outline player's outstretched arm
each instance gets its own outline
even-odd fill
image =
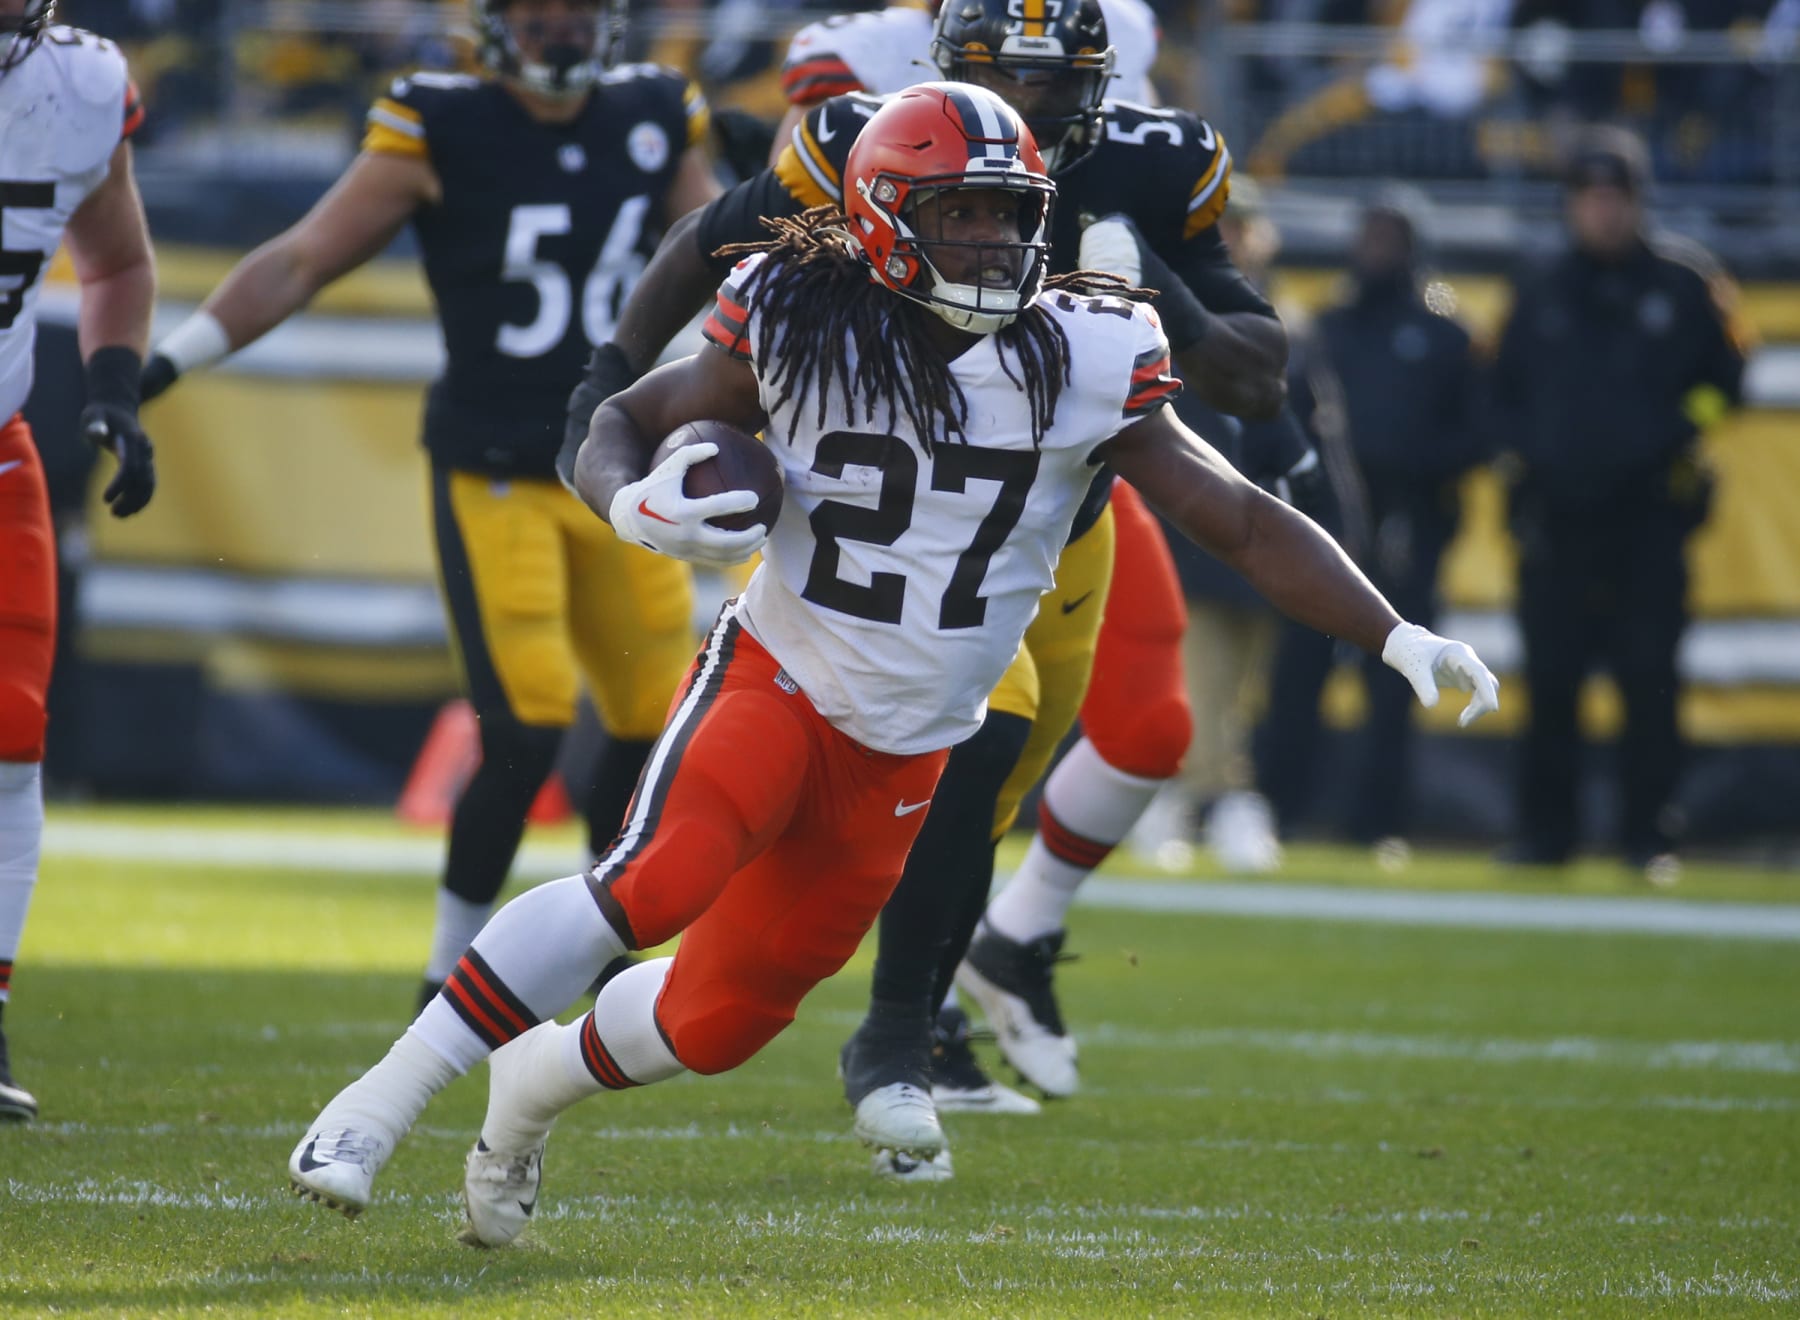
[[[139,375],[156,293],[154,261],[141,199],[134,179],[130,144],[121,142],[114,151],[107,176],[72,215],[65,231],[71,258],[82,291],[77,332],[85,364],[88,402],[79,421],[85,438],[116,456],[119,469],[103,494],[115,517],[126,517],[146,507],[155,490],[153,449],[138,423]]]
[[[691,499],[682,490],[688,467],[713,456],[717,449],[706,444],[684,446],[652,471],[648,463],[662,439],[684,423],[712,419],[755,432],[766,422],[750,365],[709,346],[696,355],[662,366],[601,405],[593,416],[590,432],[576,459],[572,489],[624,539],[679,559],[720,566],[743,562],[759,549],[769,530],[760,524],[745,531],[728,531],[711,525],[707,519],[754,510],[758,501],[753,491],[732,491]]]
[[[1344,638],[1375,654],[1409,679],[1424,705],[1436,705],[1439,687],[1455,687],[1474,693],[1461,718],[1464,724],[1497,707],[1497,681],[1469,648],[1404,621],[1321,527],[1237,474],[1226,459],[1178,420],[1167,405],[1126,428],[1100,449],[1100,455],[1188,537],[1240,573],[1267,599],[1290,618],[1330,635]]]
[[[144,398],[154,398],[183,373],[212,363],[256,340],[311,301],[321,289],[379,254],[421,206],[436,202],[442,194],[438,179],[427,159],[365,149],[334,186],[298,223],[246,256],[204,302],[202,308],[161,342],[144,371]]]

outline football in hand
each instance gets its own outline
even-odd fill
[[[708,523],[724,530],[744,530],[760,523],[772,532],[781,509],[784,486],[779,463],[766,446],[753,436],[724,422],[705,420],[685,424],[669,434],[653,454],[650,466],[652,471],[677,450],[692,444],[711,442],[719,452],[687,469],[682,490],[688,498],[699,498],[728,491],[747,490],[757,495],[757,507],[743,513],[710,517]]]

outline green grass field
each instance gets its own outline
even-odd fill
[[[951,1117],[956,1180],[932,1187],[877,1184],[831,1075],[866,984],[866,957],[814,994],[794,1028],[738,1074],[601,1097],[567,1116],[551,1141],[540,1218],[521,1247],[485,1253],[457,1245],[459,1170],[486,1092],[479,1075],[441,1095],[384,1174],[372,1209],[354,1224],[287,1195],[283,1160],[319,1104],[378,1055],[404,1024],[428,937],[429,874],[183,861],[164,848],[102,861],[53,846],[36,898],[7,1019],[17,1074],[43,1101],[42,1122],[0,1129],[0,1298],[12,1314],[812,1315],[1728,1315],[1800,1313],[1800,947],[1793,941],[1396,925],[1081,909],[1064,999],[1082,1042],[1085,1091],[1033,1118]],[[1293,868],[1303,880],[1542,894],[1566,885],[1621,905],[1655,901],[1603,866],[1561,881],[1426,855],[1397,880],[1346,854],[1310,851]],[[216,832],[282,828],[292,840],[402,838],[373,816],[52,812],[53,839],[170,823],[192,844]],[[1800,881],[1777,873],[1694,868],[1681,897],[1800,904]]]

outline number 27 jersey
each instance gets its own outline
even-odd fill
[[[773,406],[781,355],[780,331],[757,312],[761,253],[739,264],[722,288],[702,332],[712,345],[755,364],[765,335],[777,335],[759,384],[769,420],[763,435],[784,473],[785,505],[742,601],[743,622],[830,723],[868,748],[911,755],[955,745],[980,727],[989,693],[1010,663],[1038,607],[1093,474],[1096,448],[1176,395],[1167,343],[1149,306],[1050,292],[1036,304],[1067,334],[1072,365],[1051,424],[1034,444],[1026,396],[1007,373],[1001,336],[985,336],[948,365],[968,402],[967,436],[922,437],[878,403],[871,423],[860,399],[851,407],[834,384],[822,419],[813,393]],[[854,380],[857,345],[848,338],[843,347]]]

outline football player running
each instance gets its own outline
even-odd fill
[[[3,1020],[15,958],[36,877],[43,824],[41,768],[56,624],[55,544],[43,468],[21,409],[30,395],[41,276],[65,238],[81,292],[78,326],[88,402],[78,421],[85,437],[116,456],[119,468],[103,494],[115,517],[127,517],[145,508],[155,490],[152,446],[138,425],[138,377],[156,293],[153,257],[128,142],[144,116],[123,57],[114,43],[84,31],[53,24],[55,0],[0,0],[0,1120],[30,1120],[39,1104],[11,1075]]]
[[[902,2],[874,11],[845,13],[806,25],[793,36],[781,70],[782,90],[790,105],[776,131],[770,161],[772,165],[807,111],[831,97],[859,92],[880,96],[893,94],[931,74],[934,65],[932,47],[940,5]],[[1111,76],[1103,91],[1104,97],[1152,106],[1158,102],[1149,78],[1159,40],[1157,15],[1141,0],[1099,0],[1114,57]]]
[[[1107,462],[1180,526],[1299,620],[1377,651],[1410,631],[1323,531],[1239,476],[1165,406],[1179,389],[1156,314],[1119,280],[1098,274],[1046,275],[1054,187],[1023,121],[993,93],[959,84],[923,84],[885,104],[849,153],[845,209],[812,209],[743,256],[718,292],[701,353],[656,370],[599,409],[571,474],[582,500],[625,532],[646,509],[666,553],[763,557],[743,596],[724,606],[675,703],[619,838],[589,872],[530,889],[494,914],[437,998],[377,1065],[326,1105],[289,1158],[294,1190],[352,1215],[368,1205],[375,1177],[435,1092],[491,1053],[488,1111],[465,1170],[466,1241],[499,1246],[522,1233],[538,1200],[545,1141],[558,1114],[590,1094],[738,1067],[790,1023],[804,994],[848,960],[892,889],[952,746],[974,732],[1044,593],[1099,462]],[[688,500],[681,454],[645,471],[663,435],[703,418],[762,432],[783,473],[787,501],[775,527],[728,533],[708,524],[719,496]],[[591,1011],[567,1027],[551,1020],[608,960],[681,933],[677,954],[632,966],[603,986]],[[1492,678],[1465,646],[1437,640],[1458,665],[1424,663],[1409,673],[1423,698],[1436,701],[1439,681],[1474,681],[1477,710],[1493,705]],[[942,1138],[934,1123],[911,1152],[928,1159]]]
[[[456,802],[420,1004],[432,998],[494,906],[520,842],[530,806],[551,769],[584,677],[608,736],[585,813],[595,855],[612,838],[693,645],[690,570],[620,541],[557,483],[554,463],[567,396],[592,345],[603,342],[660,229],[719,193],[704,147],[707,107],[681,74],[647,65],[611,66],[622,36],[622,0],[474,0],[484,77],[423,73],[401,79],[371,107],[363,149],[338,183],[299,223],[243,259],[193,316],[159,345],[145,372],[145,398],[266,334],[331,283],[380,253],[406,224],[414,227],[446,343],[447,367],[427,393],[424,424],[439,575],[464,686],[479,721],[481,762]]]
[[[1178,770],[1191,726],[1179,651],[1184,619],[1174,567],[1160,533],[1136,496],[1100,472],[1058,567],[1054,602],[1034,619],[1018,659],[993,695],[984,728],[953,751],[941,792],[881,923],[870,1011],[840,1060],[846,1095],[864,1132],[882,1126],[874,1110],[903,1095],[907,1116],[930,1108],[929,1089],[943,1106],[1003,1113],[1035,1108],[1035,1102],[986,1079],[968,1048],[966,1021],[955,1007],[936,1019],[982,911],[991,880],[993,846],[1080,711],[1097,754],[1080,761],[1119,840],[1160,783]],[[1124,268],[1133,282],[1162,290],[1157,305],[1186,383],[1219,410],[1261,417],[1277,412],[1283,396],[1286,337],[1272,307],[1237,272],[1216,227],[1230,188],[1230,151],[1209,124],[1186,112],[1104,100],[1113,58],[1097,0],[1062,5],[1053,18],[1026,21],[1008,0],[967,0],[939,11],[931,52],[945,75],[991,87],[1030,121],[1063,197],[1052,226],[1050,269]],[[572,403],[569,441],[578,442],[595,405],[646,366],[707,296],[720,270],[707,254],[760,233],[761,217],[839,200],[844,157],[880,100],[856,95],[830,99],[805,116],[774,169],[743,183],[668,236]],[[1055,950],[1035,940],[1009,963],[1047,981]],[[1098,648],[1113,652],[1094,693],[1087,691]],[[1084,820],[1082,846],[1092,857],[1101,826]]]

